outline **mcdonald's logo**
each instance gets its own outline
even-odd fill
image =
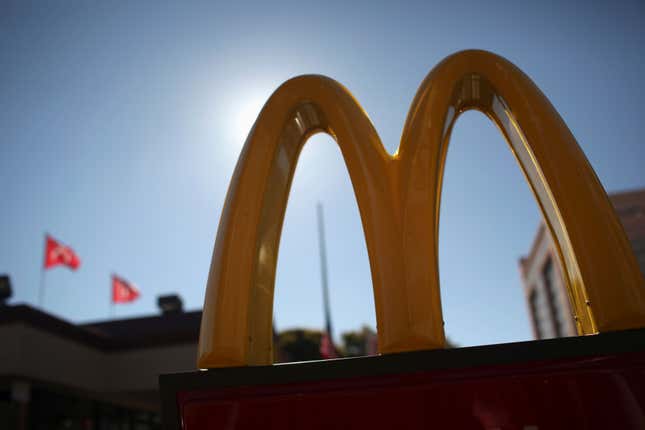
[[[445,340],[439,289],[438,260],[438,226],[443,169],[452,127],[460,113],[473,108],[484,113],[499,127],[528,181],[555,242],[580,335],[645,326],[645,289],[638,265],[621,226],[603,188],[574,137],[550,102],[526,75],[506,59],[485,51],[462,51],[446,58],[427,75],[411,104],[398,151],[388,155],[367,115],[346,88],[330,78],[310,75],[293,78],[279,87],[266,103],[249,134],[233,174],[220,221],[209,274],[199,342],[198,363],[199,368],[270,364],[272,359],[272,315],[275,273],[281,231],[289,190],[300,151],[308,137],[318,132],[326,132],[337,141],[351,178],[360,212],[369,255],[381,353],[444,347]]]

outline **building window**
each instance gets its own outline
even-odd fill
[[[538,293],[536,288],[533,288],[529,295],[529,304],[531,316],[533,323],[535,334],[537,339],[541,339],[543,336],[541,325],[541,323],[538,312]]]
[[[556,282],[554,266],[551,256],[549,257],[543,267],[542,272],[544,287],[544,291],[546,295],[546,299],[553,330],[554,337],[561,337],[563,334],[563,325],[562,316],[558,304],[555,287]]]

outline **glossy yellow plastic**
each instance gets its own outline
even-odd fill
[[[486,114],[499,128],[509,144],[536,197],[557,247],[580,334],[586,334],[645,326],[645,288],[635,257],[605,192],[577,142],[553,106],[529,78],[506,59],[485,51],[462,51],[446,58],[429,73],[414,98],[404,127],[399,150],[393,157],[386,152],[371,122],[349,91],[337,82],[324,76],[300,76],[286,82],[270,97],[249,134],[236,167],[224,205],[211,264],[203,312],[198,357],[198,368],[270,364],[272,360],[272,314],[275,276],[281,230],[291,182],[302,145],[313,133],[326,132],[337,141],[348,169],[360,211],[369,254],[378,327],[378,344],[381,353],[439,348],[445,345],[439,287],[438,256],[439,207],[445,158],[451,132],[458,115],[473,108]]]

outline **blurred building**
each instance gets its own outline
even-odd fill
[[[577,334],[571,308],[562,275],[562,269],[559,264],[550,234],[542,223],[539,228],[528,255],[520,259],[520,270],[534,335],[538,339],[568,336],[573,336]],[[640,266],[641,272],[645,273],[645,189],[612,194],[610,198],[626,232]]]
[[[174,296],[159,297],[160,315],[77,325],[26,305],[0,306],[0,429],[42,430],[149,430],[160,429],[160,400],[158,386],[158,375],[195,370],[202,311],[183,312],[180,299]],[[274,334],[275,362],[311,360],[320,359],[320,330],[293,329]],[[371,333],[369,346],[365,353],[375,353],[375,334]]]
[[[201,311],[189,312],[166,312],[161,315],[81,325],[76,325],[25,305],[0,307],[0,429],[62,429],[103,430],[112,429],[145,430],[160,428],[158,381],[158,374],[194,370],[196,357]]]

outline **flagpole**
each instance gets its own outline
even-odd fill
[[[112,274],[110,278],[111,279],[111,283],[109,291],[110,311],[109,317],[110,319],[114,319],[115,306],[113,298],[113,292],[114,274]]]
[[[318,235],[319,235],[319,250],[321,269],[321,279],[323,294],[323,300],[325,323],[326,330],[331,341],[333,342],[329,295],[328,286],[328,275],[324,228],[323,209],[322,204],[318,202],[317,207]]]
[[[42,311],[43,307],[44,302],[45,270],[46,257],[47,251],[47,238],[48,234],[45,231],[44,238],[43,261],[42,261],[40,273],[41,273],[40,279],[39,294],[38,304]]]

